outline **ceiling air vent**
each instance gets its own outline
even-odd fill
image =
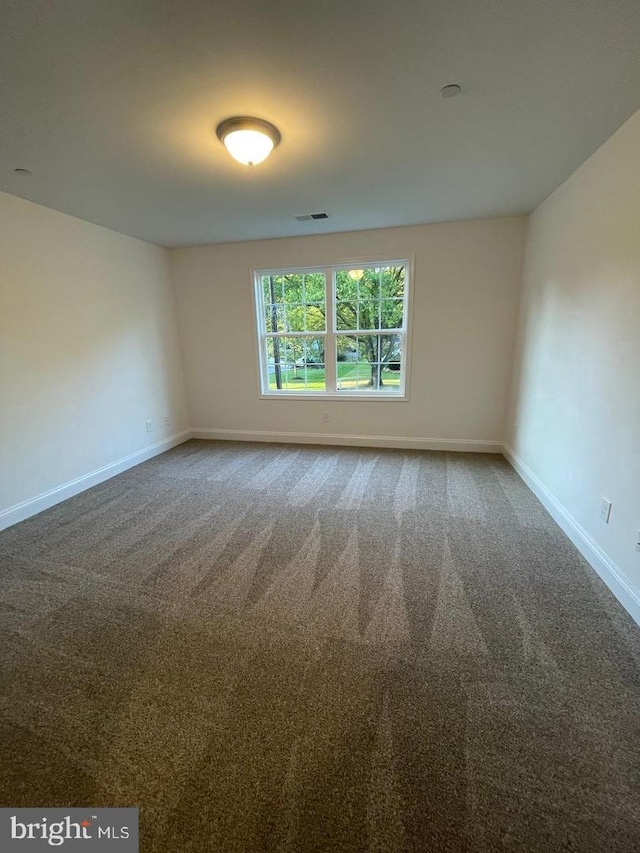
[[[324,213],[317,213],[295,216],[296,221],[301,221],[320,220],[328,218],[328,214],[323,212]]]

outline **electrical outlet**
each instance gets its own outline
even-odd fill
[[[145,426],[147,434],[152,432],[152,421],[148,420],[146,421],[145,422]]]
[[[165,416],[164,419],[164,425],[165,427],[169,427],[170,425],[170,420],[169,416]]]
[[[601,500],[600,511],[600,518],[604,521],[605,525],[609,523],[612,505],[612,502],[603,496]]]
[[[637,534],[637,539],[635,549],[638,552],[640,552],[640,529]]]
[[[322,422],[328,423],[329,421],[329,415],[327,411],[323,411],[322,414],[321,419],[322,417]]]

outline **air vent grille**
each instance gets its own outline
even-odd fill
[[[328,218],[328,214],[323,212],[321,213],[317,213],[294,216],[297,221],[301,221],[320,220]]]

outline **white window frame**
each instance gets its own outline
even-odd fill
[[[364,258],[353,258],[329,264],[319,264],[300,267],[291,266],[275,269],[253,269],[254,298],[258,377],[258,392],[261,399],[311,400],[315,399],[330,400],[405,402],[409,399],[412,310],[413,256],[397,259],[368,257]],[[346,333],[336,328],[335,307],[336,273],[341,270],[360,269],[401,265],[405,267],[405,280],[403,304],[403,328],[390,330],[361,330],[358,334],[378,334],[382,331],[399,335],[401,340],[402,366],[399,391],[366,391],[346,392],[337,390],[337,337]],[[269,378],[265,342],[272,334],[266,331],[262,283],[262,277],[290,274],[325,273],[326,327],[324,332],[315,332],[282,333],[282,337],[325,337],[325,391],[279,390],[269,390]]]

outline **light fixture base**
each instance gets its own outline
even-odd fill
[[[262,131],[272,139],[274,148],[281,142],[281,134],[277,127],[268,121],[254,117],[246,116],[238,116],[226,119],[219,123],[216,129],[216,136],[224,145],[224,139],[230,132],[241,130],[249,130]]]

